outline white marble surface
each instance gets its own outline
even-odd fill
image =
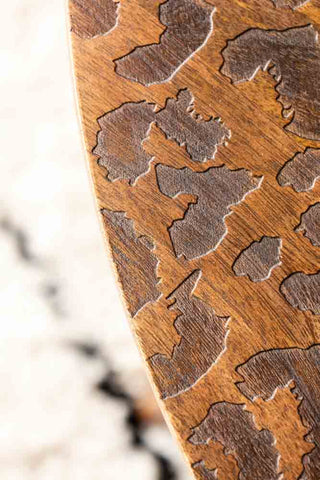
[[[0,120],[1,169],[0,244],[1,285],[0,292],[1,325],[0,348],[0,469],[2,480],[112,480],[119,478],[146,480],[171,480],[152,452],[159,452],[174,470],[172,480],[187,480],[190,476],[171,437],[163,424],[139,429],[143,444],[134,447],[131,430],[126,422],[131,402],[95,388],[113,369],[120,387],[135,398],[144,395],[148,387],[137,350],[133,342],[108,259],[105,254],[89,184],[75,113],[68,54],[64,0],[12,0],[2,3],[0,55]],[[83,354],[76,346],[80,343],[98,345],[98,353],[92,356]]]

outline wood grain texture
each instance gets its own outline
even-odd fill
[[[233,266],[233,270],[237,276],[247,275],[251,281],[257,282],[265,280],[269,278],[273,269],[281,263],[280,258],[280,254],[282,242],[280,238],[273,238],[264,236],[260,241],[256,241],[250,244],[245,250],[240,253]]]
[[[73,32],[83,38],[94,38],[95,36],[107,34],[116,26],[118,18],[118,13],[119,2],[115,2],[112,0],[73,0],[70,4],[70,11],[71,27]]]
[[[180,394],[193,386],[215,364],[226,349],[226,344],[228,332],[228,317],[217,317],[212,309],[194,295],[194,291],[201,275],[201,271],[195,271],[186,279],[177,288],[168,298],[174,302],[169,308],[173,309],[177,314],[174,325],[181,338],[178,344],[174,346],[171,358],[161,354],[157,354],[150,358],[150,363],[156,384],[160,390],[161,398],[165,399]]]
[[[320,150],[318,149],[307,148],[304,153],[298,153],[282,167],[278,175],[278,181],[281,186],[285,186],[290,185],[297,192],[304,192],[312,189],[320,177]]]
[[[306,274],[302,272],[294,273],[284,280],[281,286],[281,292],[288,302],[294,307],[304,311],[309,310],[316,315],[320,315],[320,272],[313,274]]]
[[[166,0],[159,8],[159,18],[161,23],[165,26],[165,30],[161,35],[158,43],[137,47],[127,55],[115,61],[116,67],[116,72],[126,78],[139,82],[146,86],[165,81],[170,79],[193,54],[205,44],[213,29],[212,16],[215,9],[203,0]]]
[[[220,119],[211,119],[206,121],[194,111],[193,106],[194,99],[191,93],[186,89],[179,92],[176,99],[168,99],[164,108],[159,110],[155,104],[145,102],[127,103],[112,111],[107,113],[97,120],[101,129],[97,135],[97,144],[93,151],[99,158],[97,162],[108,170],[107,178],[112,181],[119,179],[126,179],[133,185],[139,176],[147,172],[151,161],[153,157],[146,152],[143,145],[148,137],[151,127],[154,121],[165,134],[168,139],[174,139],[180,146],[184,146],[191,159],[196,162],[203,162],[214,158],[218,146],[226,143],[231,134],[229,130],[221,123]]]
[[[107,34],[79,35],[74,28],[85,28],[73,15],[71,32],[74,66],[84,137],[99,213],[128,312],[130,324],[149,372],[162,409],[185,454],[192,474],[199,480],[319,480],[319,418],[320,271],[318,205],[320,201],[320,105],[318,84],[320,76],[320,0],[301,1],[245,0],[119,0],[116,24]],[[277,239],[277,244],[245,259],[245,275],[236,275],[233,267],[240,254],[263,238]],[[69,0],[71,17],[75,0]]]
[[[320,95],[317,84],[320,72],[320,46],[318,42],[318,34],[312,24],[280,31],[257,29],[251,29],[229,42],[226,48],[223,52],[224,64],[221,70],[223,74],[229,77],[235,83],[252,80],[260,69],[264,71],[268,70],[276,83],[277,99],[282,105],[284,118],[290,118],[290,122],[286,126],[287,130],[298,135],[309,139],[320,140]]]
[[[168,139],[173,139],[181,146],[185,146],[186,150],[193,161],[198,162],[203,162],[214,158],[219,145],[226,144],[227,139],[231,137],[231,132],[217,119],[211,118],[205,122],[200,115],[193,110],[194,99],[191,93],[186,89],[180,91],[176,99],[168,99],[165,108],[158,113],[156,119],[157,124],[163,131],[166,135]]]
[[[277,389],[292,386],[292,392],[300,401],[298,408],[302,423],[309,429],[307,437],[309,442],[314,444],[314,449],[303,457],[303,469],[299,478],[303,480],[314,480],[320,477],[320,419],[318,402],[320,398],[320,345],[315,345],[305,350],[296,348],[286,349],[279,349],[258,353],[237,369],[244,380],[238,386],[242,393],[253,401],[260,396],[265,401],[272,400]],[[262,370],[266,375],[261,375]]]
[[[294,10],[295,9],[300,7],[304,5],[309,1],[311,0],[272,0],[276,7],[280,8],[283,7],[288,7]]]
[[[305,237],[309,239],[312,244],[317,247],[320,247],[320,201],[315,204],[310,206],[307,211],[302,214],[300,224],[296,227],[295,231],[299,232],[302,231]]]
[[[221,402],[213,405],[205,418],[198,426],[193,429],[193,433],[188,441],[195,445],[207,444],[209,441],[218,442],[223,445],[224,449],[226,455],[233,455],[236,459],[239,469],[239,479],[246,480],[254,480],[258,479],[273,480],[280,480],[281,476],[278,471],[279,457],[279,453],[276,448],[274,438],[270,431],[266,430],[258,430],[254,422],[252,413],[245,410],[245,405],[238,405],[225,402]]]
[[[146,303],[157,300],[160,295],[157,284],[158,284],[157,271],[158,261],[153,252],[154,246],[152,240],[144,236],[138,236],[134,230],[133,221],[126,217],[125,212],[114,212],[103,208],[102,213],[109,233],[110,245],[113,256],[115,260],[120,280],[124,288],[125,295],[128,296],[130,306],[129,311],[133,317]],[[122,250],[118,249],[117,244],[121,242]]]
[[[144,141],[147,137],[152,123],[155,117],[154,109],[156,105],[143,102],[137,103],[127,103],[122,105],[117,109],[107,113],[97,120],[101,129],[97,135],[97,144],[93,150],[93,153],[98,156],[98,164],[107,169],[107,178],[112,181],[120,179],[128,180],[130,184],[134,184],[138,177],[148,171],[152,157],[145,152],[142,145]]]
[[[165,195],[174,198],[181,194],[192,194],[197,200],[189,205],[182,219],[175,219],[169,229],[170,235],[175,253],[178,257],[182,255],[191,260],[205,255],[217,248],[227,233],[225,218],[232,213],[230,207],[239,204],[247,194],[261,187],[263,177],[252,177],[246,170],[230,170],[225,167],[213,167],[203,172],[194,172],[189,168],[177,169],[162,165],[157,165],[156,170],[159,189]]]
[[[206,468],[205,463],[202,461],[198,461],[200,462],[197,462],[192,466],[194,470],[199,476],[201,478],[204,480],[218,480],[217,471],[217,469],[211,470]]]

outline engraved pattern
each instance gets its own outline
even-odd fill
[[[290,185],[297,192],[305,192],[313,189],[317,180],[320,178],[320,149],[307,148],[304,153],[299,153],[294,156],[293,159],[289,160],[280,171],[277,178],[280,185],[285,186]]]
[[[204,420],[197,427],[193,428],[193,433],[189,440],[192,444],[197,445],[208,444],[209,441],[218,442],[225,447],[225,454],[234,456],[240,469],[239,480],[281,480],[282,475],[278,473],[279,454],[275,446],[275,440],[272,434],[269,430],[258,430],[255,425],[252,413],[245,410],[245,405],[241,405],[223,402],[212,405]]]
[[[312,24],[281,31],[273,30],[251,29],[232,40],[228,42],[227,46],[222,52],[224,63],[221,71],[235,83],[252,80],[260,70],[268,70],[276,82],[276,90],[279,95],[277,99],[283,106],[283,118],[292,118],[285,128],[296,135],[313,140],[320,140],[320,92],[318,86],[318,79],[320,75],[320,51],[317,33]]]
[[[187,168],[177,169],[162,165],[157,165],[156,170],[159,187],[162,193],[172,198],[182,193],[188,193],[197,196],[197,202],[188,206],[183,219],[175,220],[169,230],[174,249],[177,256],[183,255],[189,260],[202,256],[217,248],[227,233],[225,218],[232,213],[229,207],[239,204],[245,197],[249,193],[260,187],[263,178],[251,176],[247,170],[229,170],[226,166],[210,168],[204,172],[196,173]]]
[[[205,122],[199,115],[195,115],[193,108],[194,99],[190,91],[186,89],[178,92],[177,100],[173,99],[168,100],[164,109],[157,114],[157,124],[163,131],[169,139],[173,139],[181,146],[185,145],[188,153],[193,161],[198,162],[204,162],[209,159],[213,159],[217,150],[218,146],[223,144],[231,135],[230,131],[217,119],[211,119]]]
[[[134,184],[138,177],[142,174],[148,171],[149,164],[152,159],[143,149],[143,142],[147,137],[152,123],[155,117],[154,105],[146,102],[138,103],[127,103],[115,110],[107,113],[98,120],[99,125],[102,129],[98,132],[97,139],[97,146],[93,149],[93,153],[99,157],[98,163],[103,167],[107,168],[108,173],[107,178],[112,181],[119,179],[127,179],[130,184]]]
[[[83,38],[91,38],[108,33],[117,25],[119,6],[119,2],[115,2],[112,0],[72,0],[72,8],[71,19],[72,31]]]
[[[92,152],[99,157],[98,163],[108,171],[107,178],[112,181],[123,179],[128,180],[132,186],[139,177],[148,171],[152,156],[145,152],[143,145],[148,136],[152,123],[156,122],[168,138],[172,138],[181,146],[185,145],[191,160],[198,162],[204,162],[209,159],[213,159],[219,145],[225,143],[232,133],[217,119],[205,121],[198,115],[194,116],[193,103],[193,95],[187,90],[182,90],[178,93],[177,100],[169,99],[165,107],[156,114],[155,105],[147,102],[131,103],[126,103],[99,118],[98,122],[101,129],[97,135],[97,144]]]
[[[320,315],[320,272],[308,275],[302,272],[298,272],[292,274],[284,280],[280,288],[281,292],[288,302],[294,307],[304,311],[309,310],[316,315]]]
[[[280,238],[267,237],[265,236],[259,241],[255,241],[240,254],[233,266],[233,270],[237,276],[241,276],[248,275],[249,279],[254,282],[259,282],[269,278],[273,269],[281,264],[280,258],[280,254],[282,242]]]
[[[115,60],[116,68],[116,72],[120,75],[126,78],[140,83],[146,86],[170,80],[183,65],[188,60],[194,55],[194,53],[204,46],[213,29],[212,18],[215,8],[207,3],[203,0],[168,0],[159,7],[161,23],[166,27],[158,43],[135,48],[132,52],[119,59]]]
[[[158,261],[153,252],[154,247],[152,241],[144,236],[137,236],[134,230],[133,221],[127,218],[124,212],[115,212],[105,209],[102,212],[106,227],[109,232],[110,244],[120,280],[123,286],[128,309],[132,317],[136,315],[141,308],[148,302],[155,301],[159,298],[157,271]]]
[[[240,391],[248,398],[253,401],[258,397],[265,401],[272,400],[278,388],[287,388],[294,382],[292,392],[301,402],[298,409],[302,422],[309,430],[307,440],[315,445],[314,449],[303,457],[303,471],[298,480],[315,480],[320,478],[320,418],[319,414],[320,384],[320,345],[315,345],[305,350],[297,348],[285,349],[276,349],[263,352],[257,354],[244,364],[237,368],[237,372],[243,377],[243,381],[237,385]]]
[[[319,202],[307,208],[309,209],[301,215],[301,220],[300,224],[296,227],[295,231],[303,231],[305,236],[307,237],[314,246],[320,247],[320,202]]]
[[[170,308],[178,312],[174,325],[181,338],[180,343],[174,347],[171,359],[161,354],[154,355],[149,361],[155,374],[155,378],[163,399],[177,395],[190,388],[215,364],[226,349],[226,341],[228,333],[228,325],[229,317],[219,317],[215,315],[214,310],[193,294],[201,275],[199,270],[194,272],[167,298],[174,301]]]
[[[214,0],[160,0],[156,2],[130,0],[122,3],[121,24],[110,37],[89,41],[73,37],[88,151],[94,143],[96,112],[108,112],[99,118],[96,145],[92,151],[99,158],[90,164],[115,265],[130,314],[135,317],[132,325],[165,408],[184,446],[194,473],[200,480],[230,479],[236,477],[240,480],[320,480],[320,344],[304,349],[319,340],[320,274],[316,247],[320,246],[320,206],[317,181],[320,178],[320,148],[306,148],[307,142],[284,132],[320,142],[320,46],[318,40],[319,18],[315,1],[308,8],[297,10],[310,0],[220,1],[215,18],[215,35],[207,42],[213,31]],[[118,23],[119,2],[105,0],[70,0],[73,31],[84,39],[106,34]],[[158,43],[147,44],[142,32],[144,25],[149,25],[151,38],[159,38]],[[214,159],[220,146],[227,146],[233,136],[228,149],[220,148],[216,166],[200,164]],[[281,105],[283,118],[275,119],[275,98]],[[278,349],[261,351],[235,369],[240,362],[256,352],[275,345]],[[268,90],[266,98],[257,98],[262,82]],[[224,61],[221,71],[231,82],[218,73],[220,49]],[[247,195],[261,188],[265,174],[267,180],[262,189],[243,202]],[[195,419],[203,419],[189,434]],[[151,36],[163,26],[161,37]],[[200,105],[203,117],[195,111],[195,105]],[[243,382],[236,383],[236,373],[242,376]],[[138,47],[127,47],[134,38]],[[204,419],[204,405],[211,406]],[[220,113],[227,126],[212,111]],[[270,232],[280,237],[260,236]],[[302,232],[310,243],[294,232]],[[311,444],[312,451],[306,448],[305,441]],[[250,282],[265,282],[254,287]],[[293,152],[306,147],[292,158]],[[285,246],[281,259],[282,238]],[[238,88],[231,84],[246,83]],[[283,262],[283,267],[272,273]]]

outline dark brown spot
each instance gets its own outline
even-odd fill
[[[307,211],[302,214],[300,224],[296,227],[295,231],[303,231],[305,236],[309,239],[312,244],[317,247],[320,247],[320,201],[307,209]]]
[[[203,162],[214,157],[218,146],[226,142],[232,133],[217,119],[204,120],[198,115],[194,116],[193,103],[193,97],[190,91],[186,89],[180,91],[176,99],[169,99],[165,107],[156,113],[154,104],[145,102],[133,103],[125,103],[118,108],[102,116],[97,120],[101,129],[97,135],[97,144],[92,152],[99,157],[98,163],[107,169],[108,173],[107,178],[112,181],[119,179],[126,179],[133,185],[139,177],[148,171],[150,162],[154,158],[146,153],[143,147],[143,143],[147,138],[152,124],[154,120],[168,138],[173,138],[180,146],[185,145],[191,159],[196,162]]]
[[[213,309],[193,294],[202,272],[196,270],[167,298],[174,301],[170,308],[176,311],[177,315],[174,325],[181,338],[180,343],[175,346],[171,358],[161,354],[157,354],[151,357],[150,364],[153,370],[157,384],[163,399],[174,396],[190,388],[215,364],[226,348],[227,328],[229,317],[220,317],[216,316]]]
[[[147,86],[157,83],[165,82],[172,78],[182,65],[198,50],[205,44],[213,29],[212,18],[215,8],[202,0],[168,0],[159,7],[160,22],[166,27],[158,43],[138,47],[128,54],[123,57],[116,60],[116,71],[119,75]]]
[[[316,182],[320,177],[320,149],[307,148],[304,153],[299,153],[297,154],[283,166],[279,173],[277,178],[278,182],[281,186],[292,186],[293,189],[298,192],[303,192],[308,191],[314,188]]]
[[[320,315],[320,272],[313,274],[307,274],[300,272],[292,274],[283,281],[280,288],[281,293],[292,306],[303,311],[309,310],[316,315]]]
[[[230,131],[217,119],[212,119],[205,121],[198,115],[196,115],[193,109],[194,98],[189,90],[185,89],[180,91],[176,99],[169,99],[166,104],[165,108],[158,113],[156,118],[156,122],[169,139],[174,139],[180,146],[185,145],[188,153],[191,159],[196,162],[204,162],[209,159],[213,159],[219,145],[223,144],[231,135]]]
[[[278,388],[286,388],[294,381],[292,392],[301,402],[298,409],[303,425],[309,429],[306,440],[315,444],[315,449],[303,456],[303,471],[299,480],[315,480],[320,478],[320,353],[320,345],[315,345],[305,350],[297,348],[285,349],[276,349],[258,353],[241,366],[237,368],[237,372],[243,377],[243,381],[237,385],[240,391],[249,399],[253,401],[258,397],[267,402],[273,398]]]
[[[211,406],[205,419],[196,427],[192,429],[193,433],[189,440],[194,445],[204,445],[211,441],[221,443],[225,448],[225,454],[234,456],[238,464],[240,472],[238,478],[242,480],[255,480],[259,479],[268,480],[280,480],[282,476],[278,470],[279,459],[280,455],[275,446],[275,440],[272,434],[269,430],[257,430],[252,413],[245,410],[245,405],[241,405],[224,402],[220,402]]]
[[[115,2],[112,0],[71,0],[71,12],[70,16],[71,20],[71,30],[81,37],[84,38],[91,38],[108,33],[116,26],[118,17],[119,2]]]
[[[313,140],[320,140],[320,90],[318,86],[318,80],[320,76],[320,49],[318,41],[318,35],[312,24],[280,31],[274,30],[250,29],[229,42],[223,52],[224,64],[222,68],[222,73],[227,76],[235,83],[252,80],[260,70],[267,70],[272,65],[269,71],[276,83],[276,90],[279,95],[276,99],[283,105],[283,118],[292,118],[285,128],[296,135]]]
[[[133,221],[127,218],[124,212],[116,212],[105,209],[102,212],[106,228],[109,233],[110,244],[113,256],[124,293],[129,312],[133,316],[148,302],[155,301],[159,298],[160,294],[158,287],[157,269],[158,261],[152,250],[150,240],[144,241],[145,237],[141,236],[137,236],[133,227]]]
[[[233,270],[237,276],[241,276],[248,275],[249,279],[254,282],[259,282],[269,278],[273,269],[277,266],[281,264],[280,258],[280,254],[282,242],[280,238],[276,238],[264,236],[260,241],[256,241],[252,243],[244,250],[241,253],[233,265]]]
[[[148,171],[152,157],[145,152],[143,148],[143,141],[147,138],[150,127],[155,117],[154,105],[146,102],[138,103],[126,103],[122,105],[117,109],[107,113],[98,120],[99,125],[101,129],[97,135],[97,144],[92,152],[99,157],[98,163],[107,169],[108,173],[107,178],[112,181],[119,179],[127,179],[132,185],[139,176]]]
[[[243,169],[237,170],[229,170],[226,166],[210,168],[204,172],[197,173],[187,168],[177,169],[162,165],[156,165],[156,172],[160,191],[172,199],[183,192],[197,196],[197,202],[188,206],[183,219],[174,220],[169,230],[176,256],[184,255],[189,260],[202,256],[216,249],[227,233],[225,221],[226,216],[232,213],[230,207],[241,202],[247,194],[260,187],[263,178],[253,176],[247,171]]]

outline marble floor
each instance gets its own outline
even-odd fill
[[[140,359],[132,338],[110,265],[105,253],[89,183],[75,111],[68,51],[64,0],[11,0],[2,4],[0,55],[0,140],[1,144],[0,209],[0,319],[1,325],[0,348],[0,471],[2,480],[113,480],[118,477],[133,480],[188,480],[190,476],[182,458],[164,423],[151,394]]]

